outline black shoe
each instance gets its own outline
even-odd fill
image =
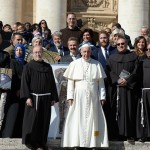
[[[144,143],[147,139],[148,138],[141,138],[137,141]]]
[[[130,144],[131,143],[135,142],[135,139],[132,137],[128,137],[127,140]]]
[[[25,146],[30,149],[32,149],[30,150],[34,149],[33,145],[29,144],[26,144]]]
[[[79,148],[78,147],[74,147],[73,150],[79,150]]]

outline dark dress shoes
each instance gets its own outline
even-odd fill
[[[74,147],[73,150],[79,150],[79,148],[78,147]]]
[[[79,150],[79,148],[78,147],[74,147],[73,150]]]
[[[144,143],[146,140],[147,142],[147,138],[141,138],[137,141]]]

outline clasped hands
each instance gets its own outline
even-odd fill
[[[124,79],[120,78],[119,80],[118,78],[118,85],[121,86],[126,86],[127,85],[127,81]]]

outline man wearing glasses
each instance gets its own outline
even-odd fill
[[[124,141],[126,137],[129,142],[134,141],[135,135],[136,110],[137,104],[137,91],[136,87],[137,79],[137,57],[134,53],[127,50],[127,42],[125,38],[122,37],[117,40],[117,50],[116,54],[111,55],[108,60],[107,62],[106,69],[106,73],[110,83],[109,83],[111,87],[110,94],[111,95],[110,99],[111,105],[110,109],[111,119],[111,135],[113,135],[115,139],[119,138],[121,136]]]

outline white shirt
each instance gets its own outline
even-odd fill
[[[78,53],[76,56],[71,53],[70,52],[70,56],[71,56],[73,60],[75,60],[81,57],[80,56]]]
[[[107,55],[109,55],[108,46],[106,49],[103,47],[101,47],[102,53],[106,60],[106,57],[105,52],[107,48]]]

